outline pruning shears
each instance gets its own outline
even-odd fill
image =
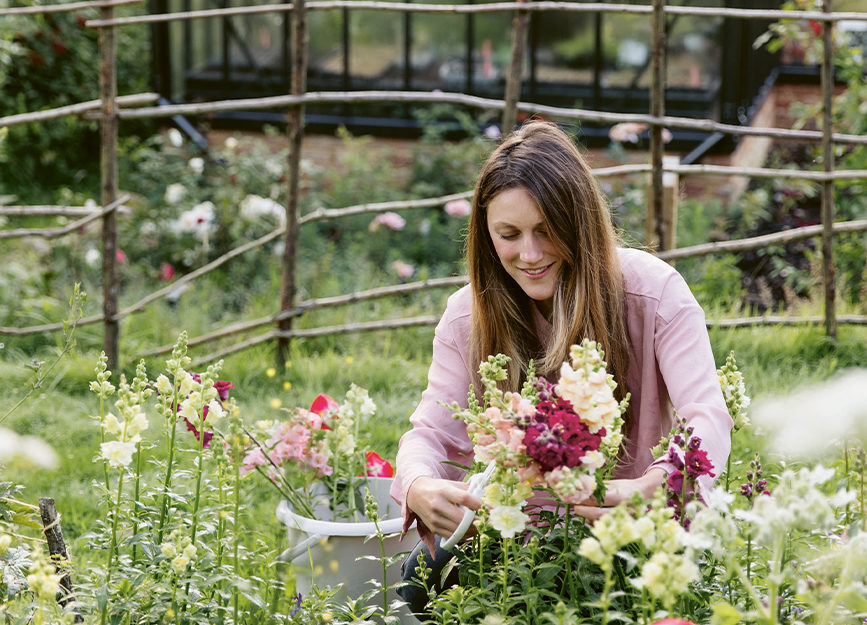
[[[441,542],[440,546],[442,549],[449,550],[463,538],[472,523],[476,512],[462,505],[464,509],[464,514],[460,523],[451,536]],[[481,497],[496,468],[496,462],[491,460],[483,472],[472,475],[468,481],[468,492],[477,497]]]

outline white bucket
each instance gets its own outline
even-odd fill
[[[360,512],[358,523],[346,520],[328,521],[313,519],[296,514],[285,500],[278,505],[276,517],[288,527],[290,547],[278,558],[282,561],[291,562],[295,568],[297,591],[306,594],[314,584],[319,587],[333,586],[344,583],[336,598],[356,598],[372,587],[366,580],[375,579],[382,583],[382,563],[361,556],[381,556],[379,541],[375,537],[376,525]],[[379,529],[385,535],[384,546],[386,557],[412,550],[419,540],[414,523],[401,542],[399,534],[403,525],[400,506],[388,495],[393,478],[367,478],[367,485],[378,504]],[[386,582],[390,587],[400,581],[400,561],[387,569]],[[322,516],[332,516],[326,503],[316,507],[315,511],[322,510]],[[391,589],[388,594],[388,604],[400,597]],[[371,602],[381,604],[381,594],[377,592]]]

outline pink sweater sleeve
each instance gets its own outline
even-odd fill
[[[725,467],[731,446],[730,432],[732,424],[719,383],[703,311],[696,301],[682,277],[675,272],[667,282],[659,303],[654,340],[654,347],[659,370],[673,407],[693,430],[693,435],[701,438],[701,448],[705,450],[712,464],[714,476],[719,476]],[[704,477],[699,480],[700,491],[705,492],[712,487],[713,479]],[[657,461],[656,466],[662,466],[670,471],[674,468]]]
[[[422,476],[456,480],[463,479],[464,471],[446,462],[454,462],[467,467],[473,461],[472,449],[463,420],[453,418],[452,411],[442,405],[457,402],[462,408],[467,406],[467,395],[471,379],[467,360],[471,292],[466,288],[460,290],[449,299],[449,304],[435,331],[432,361],[428,376],[428,384],[416,409],[410,419],[412,428],[401,437],[396,462],[396,476],[391,488],[391,496],[402,505],[405,530],[417,517],[406,505],[406,495],[413,481]],[[418,530],[421,538],[430,538],[430,532],[419,520]]]

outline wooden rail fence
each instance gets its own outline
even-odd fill
[[[713,321],[709,325],[729,328],[763,324],[824,323],[827,336],[836,337],[838,323],[867,325],[867,316],[835,314],[833,239],[834,233],[867,231],[867,220],[835,222],[833,191],[836,180],[867,179],[867,170],[834,170],[834,145],[867,145],[867,136],[834,132],[832,111],[833,77],[832,55],[826,53],[821,68],[823,114],[821,131],[739,126],[664,115],[665,14],[748,19],[808,19],[822,22],[824,50],[832,50],[834,25],[841,20],[867,21],[867,13],[832,12],[832,0],[823,0],[822,11],[796,12],[788,11],[669,6],[662,0],[651,0],[649,5],[531,1],[466,4],[420,4],[366,0],[335,0],[274,4],[116,18],[115,7],[141,0],[112,0],[0,9],[0,17],[98,8],[100,17],[85,24],[99,30],[100,98],[89,102],[0,118],[0,128],[72,116],[101,120],[101,207],[0,206],[0,215],[64,215],[82,218],[62,228],[0,230],[0,239],[27,236],[51,238],[72,234],[83,224],[102,219],[103,313],[80,320],[80,324],[104,323],[104,347],[112,369],[119,364],[118,321],[236,257],[278,239],[283,239],[282,282],[279,311],[267,317],[236,323],[189,340],[193,347],[272,325],[270,330],[197,358],[197,365],[273,340],[284,353],[293,338],[435,324],[437,316],[423,316],[393,320],[379,320],[303,330],[292,329],[292,320],[313,310],[428,289],[452,287],[466,283],[466,276],[414,282],[308,301],[296,302],[297,245],[300,227],[313,222],[359,214],[436,207],[455,199],[471,198],[472,191],[427,199],[363,204],[341,208],[321,208],[299,215],[299,177],[305,106],[311,103],[377,101],[390,102],[453,103],[485,110],[502,110],[502,128],[512,129],[518,112],[540,114],[553,119],[608,123],[637,122],[651,127],[650,163],[595,169],[596,177],[651,174],[651,188],[647,219],[659,242],[658,257],[670,260],[720,253],[734,253],[807,238],[821,237],[825,311],[822,317],[767,316]],[[288,108],[286,138],[288,147],[286,225],[232,250],[127,307],[120,309],[116,262],[117,239],[116,216],[129,197],[120,195],[117,186],[117,133],[119,120],[229,111]],[[513,12],[512,52],[503,100],[491,100],[462,94],[386,91],[306,93],[307,51],[306,12],[334,8],[443,13]],[[151,93],[117,96],[115,28],[161,22],[289,11],[292,16],[292,81],[290,95],[153,107],[159,96]],[[647,15],[651,25],[651,105],[649,114],[624,114],[553,107],[520,101],[520,78],[529,12],[548,11],[609,12]],[[822,224],[755,237],[668,250],[670,224],[664,213],[664,172],[680,175],[742,176],[807,180],[821,185]],[[665,163],[662,129],[683,128],[728,134],[822,143],[823,171],[809,171]],[[0,334],[21,335],[61,330],[60,323],[20,328],[0,327]],[[170,346],[160,346],[138,355],[153,356],[169,352]]]

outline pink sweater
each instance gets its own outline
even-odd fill
[[[719,384],[703,312],[683,278],[668,264],[647,253],[632,249],[619,249],[619,256],[625,284],[628,325],[631,341],[630,366],[627,377],[633,423],[631,433],[625,443],[629,463],[616,467],[615,476],[622,478],[640,477],[652,466],[660,466],[670,473],[675,467],[660,461],[654,462],[650,450],[673,426],[673,409],[694,428],[694,434],[700,437],[717,476],[724,467],[730,450],[730,430],[732,425]],[[396,460],[397,470],[390,494],[402,505],[405,528],[417,517],[406,505],[406,494],[413,481],[422,476],[461,480],[465,472],[443,461],[453,461],[469,467],[472,462],[472,448],[463,421],[453,418],[451,412],[440,404],[456,401],[465,408],[472,373],[480,364],[468,360],[472,299],[470,287],[466,286],[451,295],[444,313],[436,328],[427,388],[410,420],[413,427],[402,436]],[[537,326],[543,339],[551,326],[538,314]],[[427,529],[420,524],[419,532],[422,537],[430,536]]]

